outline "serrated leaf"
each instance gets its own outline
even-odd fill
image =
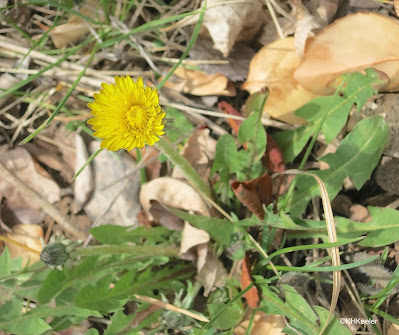
[[[4,304],[0,306],[0,321],[6,321],[14,319],[21,315],[22,313],[23,304],[21,300],[16,298],[13,298]]]
[[[136,314],[125,315],[124,311],[123,313],[123,308],[121,308],[116,311],[110,319],[111,323],[104,332],[104,335],[112,335],[117,334],[127,327],[136,316]]]
[[[238,141],[242,144],[247,142],[253,139],[255,134],[254,130],[255,130],[258,123],[258,114],[256,113],[252,113],[248,118],[244,120],[240,126],[238,134]]]
[[[333,317],[330,321],[328,327],[325,329],[324,334],[345,335],[351,335],[352,333],[349,329],[340,323],[337,318]],[[329,313],[326,309],[319,306],[313,306],[314,309],[317,313],[320,319],[321,328],[323,327],[327,319]]]
[[[399,240],[399,211],[389,208],[370,207],[368,208],[372,216],[372,220],[367,223],[367,228],[371,227],[375,228],[381,225],[391,224],[394,227],[380,229],[371,231],[363,241],[359,242],[359,245],[370,247],[378,247],[391,244]]]
[[[1,255],[0,256],[0,277],[5,276],[11,274],[11,258],[7,247],[5,247]]]
[[[18,320],[18,322],[14,322],[5,329],[7,331],[14,334],[23,335],[39,335],[51,329],[51,326],[42,319],[38,317],[31,317],[33,318],[29,318]]]
[[[48,303],[53,298],[57,295],[62,292],[63,286],[68,280],[64,272],[56,269],[55,269],[50,272],[48,276],[43,282],[39,291],[38,295],[38,299],[39,303],[44,304]]]
[[[326,186],[330,199],[333,199],[339,191],[345,178],[349,175],[358,189],[369,179],[373,171],[379,160],[386,143],[388,134],[388,129],[386,124],[382,117],[377,116],[372,118],[365,119],[358,123],[352,132],[346,136],[334,154],[330,154],[323,156],[320,160],[327,162],[331,168],[325,170],[313,172],[321,178]],[[313,197],[319,194],[319,188],[311,176],[298,175],[297,189],[293,194],[288,204],[289,212],[294,215],[300,215],[304,210],[309,200]]]
[[[241,305],[237,301],[231,305],[227,307],[225,311],[217,318],[213,324],[214,327],[218,329],[225,330],[232,328],[240,322],[243,315],[243,310]],[[215,317],[225,305],[219,302],[208,304],[209,313],[211,318]]]
[[[225,134],[220,137],[217,143],[216,148],[215,158],[213,164],[211,173],[218,171],[224,170],[228,172],[234,172],[239,170],[239,166],[238,155],[236,144],[234,139],[231,135]]]
[[[381,80],[376,72],[372,69],[366,69],[366,75],[359,73],[352,73],[348,76],[342,89],[343,97],[338,95],[334,98],[333,96],[316,98],[300,108],[294,113],[308,120],[310,124],[291,131],[283,131],[274,136],[284,153],[285,162],[292,162],[297,155],[301,152],[310,138],[320,126],[323,122],[325,113],[329,112],[322,126],[321,130],[325,137],[327,143],[330,143],[337,135],[345,124],[351,107],[356,104],[358,112],[363,107],[367,100],[378,92],[376,88],[381,82]]]
[[[224,245],[230,245],[232,240],[232,236],[235,232],[236,228],[235,224],[226,220],[221,219],[213,217],[207,217],[199,215],[194,215],[178,210],[171,208],[168,209],[177,216],[188,222],[197,228],[207,231],[210,236],[216,241]]]

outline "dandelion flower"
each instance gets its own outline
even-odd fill
[[[102,90],[94,94],[95,102],[87,104],[93,116],[88,122],[95,131],[93,135],[102,139],[101,148],[113,151],[124,149],[129,151],[136,147],[141,148],[146,144],[151,146],[159,141],[159,136],[164,135],[164,120],[165,114],[159,105],[159,99],[157,90],[144,86],[141,76],[135,81],[128,76],[124,77],[115,76],[115,84],[110,84],[102,83]]]

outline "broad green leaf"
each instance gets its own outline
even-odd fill
[[[351,335],[352,333],[347,327],[341,324],[337,318],[333,317],[330,321],[328,327],[325,329],[324,334],[345,335]],[[326,309],[319,306],[313,306],[314,309],[317,313],[320,319],[320,323],[322,329],[327,319],[329,313]]]
[[[286,307],[300,315],[306,315],[307,320],[311,323],[315,325],[317,321],[317,317],[311,308],[306,301],[295,289],[290,286],[286,285],[282,285],[284,291],[285,297],[286,302],[285,303]],[[309,325],[303,324],[301,321],[294,318],[290,318],[290,325],[304,333],[307,333],[309,330]]]
[[[284,153],[284,158],[286,162],[292,162],[297,155],[301,152],[311,136],[317,136],[316,132],[322,123],[321,131],[325,136],[327,144],[334,139],[345,124],[352,106],[356,103],[358,112],[363,107],[368,98],[374,95],[378,92],[377,88],[382,82],[377,73],[372,69],[366,69],[366,75],[359,73],[352,73],[347,76],[346,82],[342,89],[343,97],[338,95],[335,97],[320,97],[315,99],[298,109],[295,113],[300,116],[308,120],[310,124],[291,131],[284,131],[274,136]],[[327,118],[322,125],[325,113],[328,113]]]
[[[378,247],[391,244],[399,240],[399,211],[389,208],[385,208],[371,207],[370,205],[369,210],[372,216],[372,220],[367,223],[367,229],[372,230],[363,241],[360,242],[359,245],[371,247]],[[384,229],[375,229],[382,225],[386,226],[387,224],[391,226],[390,228],[385,227]]]
[[[238,153],[235,141],[233,137],[229,134],[225,134],[220,137],[217,143],[216,148],[215,158],[213,164],[211,174],[215,173],[216,171],[220,171],[224,170],[228,172],[234,172],[239,170],[239,166]]]
[[[130,227],[119,226],[113,225],[104,225],[90,229],[90,233],[94,236],[96,240],[103,244],[120,244],[128,242],[138,242],[142,239],[146,239],[156,242],[164,241],[163,240],[172,233],[164,227],[154,227],[150,229],[144,227],[140,227],[133,229]]]
[[[249,141],[253,139],[255,135],[255,131],[258,125],[258,113],[254,112],[248,118],[244,120],[240,126],[238,134],[238,139],[241,144],[242,144]]]
[[[9,332],[20,335],[39,335],[51,329],[50,325],[42,319],[38,317],[33,317],[31,318],[26,318],[17,320],[4,329]]]
[[[118,293],[114,294],[112,290],[109,289],[110,284],[112,283],[112,279],[108,277],[101,280],[97,282],[93,285],[88,285],[83,288],[75,298],[75,303],[78,307],[96,310],[104,312],[108,312],[116,309],[124,305],[127,300],[127,296],[122,296]]]
[[[245,115],[249,115],[253,112],[261,113],[263,114],[264,105],[269,95],[269,91],[265,91],[260,91],[256,92],[249,97],[246,102],[245,107]]]
[[[38,299],[39,303],[44,304],[50,302],[52,298],[54,298],[57,294],[61,293],[63,289],[63,285],[68,281],[67,277],[64,272],[56,269],[53,269],[49,274],[42,284],[38,294]]]
[[[216,241],[224,245],[230,245],[232,239],[232,235],[236,232],[236,227],[234,223],[226,220],[213,217],[207,217],[199,215],[194,215],[178,210],[171,208],[168,209],[177,216],[188,222],[197,228],[202,229],[208,232],[211,237]]]
[[[349,175],[359,190],[370,177],[379,160],[387,140],[388,132],[387,126],[382,117],[377,116],[365,119],[358,123],[352,132],[346,136],[334,154],[328,154],[319,159],[329,164],[329,169],[313,172],[321,178],[325,184],[331,201],[336,196],[341,188],[344,179]],[[319,194],[319,189],[317,184],[311,176],[298,175],[297,189],[293,194],[288,204],[289,212],[294,215],[298,215],[302,214],[307,204],[311,198]]]
[[[294,328],[300,330],[300,334],[313,335],[317,335],[319,332],[319,327],[314,322],[314,315],[313,311],[309,319],[307,314],[302,314],[301,310],[309,310],[310,308],[306,301],[302,297],[303,301],[300,303],[306,304],[306,306],[296,306],[296,308],[292,308],[291,304],[299,300],[298,296],[299,296],[293,288],[290,288],[291,293],[290,298],[290,303],[286,303],[282,301],[278,295],[272,291],[267,285],[262,286],[262,290],[263,298],[259,309],[267,314],[274,314],[286,316],[289,320],[290,325]]]
[[[166,113],[166,117],[173,120],[173,124],[172,122],[169,129],[167,126],[165,130],[166,134],[171,141],[174,142],[181,138],[184,134],[190,132],[194,128],[192,124],[187,119],[184,113],[176,109],[171,107],[167,107],[165,111]]]
[[[99,333],[97,329],[93,328],[89,329],[85,334],[86,335],[99,335]]]
[[[242,307],[236,300],[236,302],[227,307],[225,311],[214,321],[213,326],[218,329],[224,330],[232,328],[236,326],[240,322],[243,315],[243,311]],[[208,304],[208,308],[211,319],[218,315],[218,313],[225,305],[219,301],[214,303]]]
[[[0,277],[5,276],[11,274],[11,258],[7,247],[5,247],[1,255],[0,256]]]
[[[120,333],[122,330],[129,326],[132,321],[136,316],[136,314],[125,315],[124,311],[123,313],[123,308],[119,308],[113,315],[110,319],[111,323],[107,328],[104,333],[104,335],[112,335]]]
[[[22,314],[22,312],[23,304],[21,300],[16,298],[13,298],[4,304],[0,306],[0,321],[8,321],[16,318]]]

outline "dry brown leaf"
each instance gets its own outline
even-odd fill
[[[236,196],[242,204],[246,207],[261,220],[263,220],[265,213],[262,205],[269,205],[272,201],[272,181],[270,176],[266,171],[263,175],[255,179],[241,182],[239,181],[232,181],[231,186]]]
[[[148,212],[151,206],[150,200],[155,200],[165,205],[189,211],[194,211],[206,216],[209,216],[209,211],[205,203],[197,192],[189,185],[182,181],[167,177],[161,177],[150,181],[141,186],[140,195],[139,194],[140,203],[145,211]],[[153,220],[153,216],[149,215],[150,220]]]
[[[350,207],[350,212],[351,214],[349,218],[351,220],[360,222],[364,222],[366,223],[372,220],[372,218],[367,208],[359,204],[355,204]]]
[[[255,313],[253,325],[250,335],[283,335],[287,333],[282,333],[282,331],[286,326],[286,322],[284,317],[280,315],[266,315],[263,311],[258,311]],[[243,335],[247,333],[247,329],[249,325],[250,321],[251,314],[248,314],[244,319],[234,330],[236,335]]]
[[[251,283],[252,282],[251,275],[249,257],[246,253],[242,261],[241,276],[241,287],[243,290],[247,288]],[[256,287],[252,286],[244,295],[249,307],[253,308],[257,308],[257,307],[259,300],[259,293]]]
[[[73,210],[75,214],[80,211],[83,207],[88,201],[93,192],[94,188],[94,182],[92,173],[91,166],[87,166],[74,181],[74,199]],[[75,134],[76,154],[76,163],[75,174],[85,163],[89,157],[86,145],[83,139],[79,134]]]
[[[5,243],[9,250],[11,258],[22,257],[22,265],[24,266],[29,263],[31,265],[39,261],[40,257],[40,253],[43,247],[41,241],[39,237],[43,238],[44,234],[42,229],[39,225],[31,224],[20,224],[12,228],[13,233],[7,233],[6,237],[12,240],[28,247],[32,249],[37,250],[37,254],[32,252],[12,243],[6,242]]]
[[[214,43],[214,48],[218,50],[226,57],[227,57],[232,47],[236,41],[243,40],[251,40],[254,35],[258,32],[263,22],[263,14],[261,1],[247,1],[239,2],[232,0],[209,0],[207,3],[207,10],[204,19],[203,24],[207,29]]]
[[[95,189],[92,199],[83,207],[86,213],[93,222],[100,217],[101,221],[111,224],[126,226],[131,226],[136,224],[136,217],[140,210],[138,202],[138,193],[140,185],[137,174],[134,174],[128,181],[124,180],[120,181],[122,177],[128,175],[136,170],[136,164],[132,158],[124,153],[120,155],[103,150],[100,154],[98,154],[92,163],[95,177]],[[99,149],[99,142],[95,141],[90,143],[89,150],[91,154]]]
[[[184,221],[173,214],[164,206],[162,206],[159,202],[155,200],[151,200],[150,202],[151,206],[149,210],[149,212],[152,216],[156,222],[170,230],[180,231],[183,229],[184,225]]]
[[[54,181],[44,176],[38,171],[32,158],[28,151],[23,148],[16,148],[0,155],[0,161],[20,179],[45,198],[51,203],[59,201],[60,197],[60,188]],[[36,209],[40,208],[30,201],[30,199],[26,199],[21,193],[5,180],[0,180],[0,196],[4,196],[7,199],[8,203],[18,207]]]
[[[389,328],[387,332],[387,335],[399,335],[399,325],[395,324],[392,324]],[[399,10],[398,11],[399,13]]]
[[[235,96],[236,92],[233,84],[223,75],[219,73],[210,75],[201,71],[190,70],[180,67],[176,69],[173,77],[167,81],[164,85],[167,88],[173,89],[177,91],[199,96],[214,95],[231,96]]]
[[[62,24],[52,29],[49,34],[54,44],[57,48],[62,48],[75,41],[82,37],[89,32],[89,22],[85,22],[83,18],[74,15],[70,17],[70,18],[66,24]],[[79,13],[88,17],[95,19],[97,14],[97,0],[88,0],[82,7],[79,11]]]
[[[399,39],[399,24],[387,17],[372,13],[358,13],[346,16],[334,22],[313,38],[308,40],[303,61],[294,74],[295,79],[308,90],[321,95],[333,94],[336,88],[332,85],[335,79],[345,72],[358,71],[371,67],[383,72],[389,77],[390,81],[384,90],[389,91],[399,90]]]
[[[293,75],[300,63],[299,59],[295,51],[295,42],[294,38],[290,37],[285,39],[279,40],[265,46],[255,55],[251,62],[247,80],[241,87],[252,94],[267,86],[270,92],[263,112],[274,118],[293,124],[303,124],[307,121],[295,115],[294,111],[309,101],[319,96],[307,90],[296,82]]]
[[[2,207],[1,205],[0,212],[0,216],[2,221],[9,227],[14,226],[18,224],[39,224],[44,220],[45,216],[43,211],[36,210],[28,208],[21,208],[10,204],[6,201]]]
[[[214,253],[213,246],[208,244],[203,246],[206,248],[207,246],[206,260],[200,271],[198,272],[197,279],[204,287],[204,291],[203,296],[207,297],[214,287],[219,287],[225,285],[225,280],[228,275],[222,263],[218,257]]]
[[[181,243],[180,252],[182,254],[186,253],[188,250],[194,247],[202,244],[206,244],[210,241],[210,237],[208,233],[205,231],[192,226],[189,223],[185,222],[184,227],[182,233],[182,239]]]
[[[210,136],[210,130],[207,128],[203,129],[199,129],[193,132],[190,136],[187,142],[184,146],[182,151],[182,155],[199,174],[205,181],[208,180],[209,175],[210,171],[210,162],[214,160],[216,149],[216,145],[217,141]],[[180,168],[175,167],[172,174],[172,177],[178,179],[185,179],[184,175]]]

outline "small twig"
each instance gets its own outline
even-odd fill
[[[25,245],[13,240],[1,235],[0,236],[0,240],[1,240],[8,243],[13,244],[17,246],[35,254],[40,255],[41,252],[37,250],[31,248]]]
[[[201,315],[196,314],[189,311],[185,309],[183,309],[171,304],[163,302],[163,301],[155,299],[151,297],[143,296],[135,294],[133,294],[134,298],[141,301],[148,303],[179,313],[183,314],[200,321],[205,322],[209,322],[209,319]]]
[[[9,170],[7,168],[1,161],[0,164],[0,176],[6,180],[10,183],[15,187],[23,194],[25,198],[39,206],[43,209],[43,211],[53,218],[64,230],[70,233],[79,239],[83,239],[85,235],[69,221],[69,219],[49,202],[45,199],[29,186],[23,182]]]
[[[267,7],[272,18],[274,24],[281,39],[284,39],[284,35],[278,21],[272,5],[271,6],[270,0],[265,0]]]

